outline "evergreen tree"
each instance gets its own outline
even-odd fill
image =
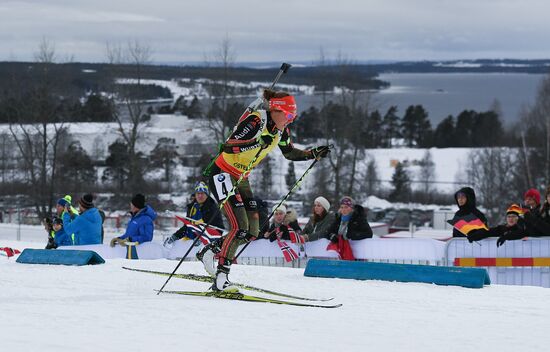
[[[488,111],[486,112],[477,113],[475,117],[475,127],[472,131],[472,146],[477,147],[491,147],[500,146],[502,142],[502,138],[504,134],[504,129],[498,114],[493,111]]]
[[[394,173],[392,176],[392,181],[393,189],[389,196],[390,201],[398,201],[405,202],[409,201],[411,192],[410,185],[410,179],[408,174],[405,168],[400,161],[396,166]]]
[[[174,111],[178,111],[184,115],[188,108],[187,102],[184,97],[180,95],[174,104],[173,109]]]
[[[365,178],[364,191],[367,195],[371,195],[377,192],[379,186],[378,173],[376,163],[374,158],[371,158],[368,163]]]
[[[150,156],[151,166],[161,168],[164,170],[164,181],[170,183],[171,177],[171,172],[173,167],[177,164],[176,161],[178,160],[179,154],[177,151],[176,143],[174,138],[169,138],[163,137],[158,139],[155,148],[151,152]]]
[[[476,112],[472,110],[464,110],[457,116],[457,120],[455,129],[456,133],[456,143],[458,147],[469,147],[473,146],[472,131],[476,128],[475,124]]]
[[[381,146],[382,126],[382,117],[378,110],[374,110],[368,117],[366,130],[366,134],[365,147],[370,148],[376,148]]]
[[[183,110],[183,114],[188,115],[189,119],[193,119],[200,118],[202,115],[202,107],[200,102],[196,95],[195,95],[190,104]]]
[[[428,145],[431,140],[431,124],[428,118],[428,114],[422,105],[412,105],[407,108],[401,124],[401,133],[406,142],[409,147],[418,146],[422,147]]]
[[[69,145],[66,151],[60,155],[60,175],[58,185],[63,192],[72,193],[83,192],[88,187],[96,182],[96,171],[91,159],[85,150],[81,146],[80,142],[76,141]]]
[[[382,146],[386,148],[392,148],[392,140],[400,137],[399,126],[400,128],[400,119],[397,115],[397,106],[391,106],[386,113],[383,118],[382,125],[383,136],[382,141]]]
[[[130,171],[128,165],[128,156],[129,158],[128,146],[122,141],[118,140],[109,146],[109,155],[106,160],[106,167],[103,173],[102,180],[104,182],[113,182],[117,186],[118,190],[125,190]]]
[[[450,115],[441,121],[437,126],[434,132],[433,143],[434,146],[440,148],[454,147],[458,146],[455,136],[455,130],[454,119],[452,115]]]
[[[323,126],[320,111],[315,107],[311,106],[308,110],[302,112],[293,124],[292,131],[296,136],[296,140],[301,142],[305,138],[318,138],[324,135]]]
[[[90,94],[81,109],[81,115],[78,121],[89,122],[109,122],[112,120],[113,116],[112,106],[107,99],[102,98],[99,94]]]

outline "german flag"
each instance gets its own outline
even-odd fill
[[[461,217],[456,217],[451,220],[446,221],[463,234],[467,236],[471,231],[476,230],[484,230],[488,231],[487,225],[483,223],[480,219],[471,213]]]
[[[519,216],[523,216],[525,213],[525,209],[521,208],[518,204],[512,204],[507,210],[507,214],[510,213],[515,213]]]

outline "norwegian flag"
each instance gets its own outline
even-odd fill
[[[305,243],[305,240],[303,236],[298,234],[293,230],[289,229],[289,234],[290,240],[292,243],[296,243],[301,244]]]
[[[187,219],[182,217],[176,216],[176,218],[184,223],[188,229],[191,229],[196,236],[200,236],[200,241],[205,245],[206,245],[217,239],[221,237],[222,233],[219,231],[211,227],[207,227],[203,234],[204,225],[195,223]]]
[[[336,243],[330,242],[326,248],[327,251],[331,250],[337,252],[340,260],[351,260],[351,261],[355,260],[352,249],[348,240],[344,239],[342,235],[338,235],[337,240],[339,241]]]
[[[3,255],[7,256],[8,258],[21,253],[19,250],[8,247],[1,247],[0,250],[0,254]]]
[[[294,260],[299,258],[298,254],[284,241],[277,240],[277,243],[280,248],[282,252],[286,262],[290,262]]]

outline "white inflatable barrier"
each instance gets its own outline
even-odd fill
[[[446,256],[448,265],[453,266],[456,258],[550,258],[550,239],[544,238],[530,238],[526,240],[521,240],[507,241],[500,247],[496,247],[496,239],[491,238],[476,242],[470,244],[466,239],[460,238],[454,238],[447,243]],[[492,283],[496,284],[517,285],[528,285],[535,286],[550,287],[550,267],[546,266],[518,266],[514,267],[510,266],[480,266],[487,269]]]
[[[72,246],[65,246],[59,247],[59,249],[74,250],[92,250],[99,254],[102,258],[107,259],[125,258],[130,259],[157,259],[168,258],[169,251],[164,248],[160,243],[152,242],[148,242],[135,246],[131,246],[129,247],[116,245],[115,247],[111,247],[107,244]],[[131,256],[132,247],[135,247],[135,253],[137,254],[137,258]],[[129,249],[130,251],[130,258],[129,255]]]
[[[359,241],[350,241],[353,252],[356,259],[375,261],[383,261],[409,263],[417,263],[437,265],[441,265],[444,260],[446,243],[432,239],[408,238],[377,239],[373,238]]]
[[[444,258],[445,242],[428,239],[378,239],[374,238],[350,242],[354,255],[357,259],[378,261],[383,260],[399,262],[407,261],[432,263],[441,262]],[[167,249],[157,242],[148,242],[135,246],[135,257],[130,256],[128,247],[117,246],[111,247],[106,244],[100,245],[72,246],[62,247],[62,249],[93,250],[106,259],[121,258],[136,259],[159,259],[163,258],[174,259],[179,259],[188,251],[193,241],[177,241],[171,249]],[[338,252],[325,250],[330,243],[326,238],[300,245],[285,241],[288,246],[301,258],[309,257],[338,259]],[[284,258],[283,254],[276,242],[271,242],[265,239],[261,239],[251,242],[239,258]],[[193,260],[197,251],[202,248],[202,245],[193,247],[188,256],[189,260]],[[238,252],[244,247],[240,246]]]

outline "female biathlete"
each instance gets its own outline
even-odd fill
[[[294,147],[290,140],[290,132],[287,126],[294,121],[297,115],[297,109],[294,97],[285,92],[277,92],[270,90],[265,90],[263,96],[267,110],[259,109],[243,115],[236,126],[210,170],[209,183],[211,192],[218,202],[223,201],[235,185],[241,174],[251,170],[277,146],[288,160],[301,161],[326,157],[330,151],[329,146],[321,146],[308,150],[301,150]],[[223,206],[223,212],[230,226],[229,233],[221,240],[212,242],[197,253],[197,258],[202,261],[207,272],[216,278],[211,290],[233,292],[239,290],[229,282],[228,275],[238,246],[255,239],[259,234],[259,216],[251,187],[248,179],[244,178],[238,185],[236,189]],[[219,256],[217,267],[214,261],[215,255]],[[247,168],[258,153],[258,157],[251,165],[249,170]]]

